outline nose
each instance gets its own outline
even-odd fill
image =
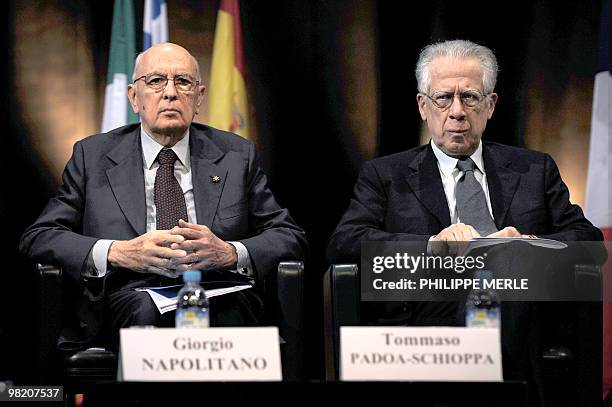
[[[465,119],[466,114],[464,108],[463,104],[458,93],[457,92],[454,96],[453,102],[450,107],[449,110],[449,118],[460,121]]]
[[[177,98],[177,91],[174,84],[174,79],[169,78],[165,87],[163,90],[163,98],[172,100]]]

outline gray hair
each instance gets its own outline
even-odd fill
[[[137,78],[137,67],[139,64],[146,50],[137,54],[134,64],[133,68],[132,81],[135,81]],[[192,59],[195,66],[196,72],[196,80],[201,81],[201,78],[199,64],[196,58],[191,55],[190,55]]]
[[[469,58],[476,58],[482,67],[483,71],[483,89],[484,93],[490,93],[494,91],[497,77],[498,67],[496,58],[491,49],[466,40],[450,40],[431,44],[422,49],[416,65],[415,74],[417,81],[418,91],[427,94],[430,80],[429,73],[429,65],[436,57]]]

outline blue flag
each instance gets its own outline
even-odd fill
[[[149,48],[153,45],[161,43],[168,42],[167,4],[165,0],[145,0],[144,18],[143,25],[143,51]]]

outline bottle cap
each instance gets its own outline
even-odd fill
[[[200,282],[201,280],[201,272],[198,270],[188,270],[190,271],[185,271],[183,274],[183,280],[185,283],[190,282]]]

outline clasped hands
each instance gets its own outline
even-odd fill
[[[461,223],[457,223],[449,226],[436,235],[431,238],[431,250],[434,255],[440,255],[444,254],[455,255],[459,255],[465,252],[471,239],[481,236],[471,225]],[[515,237],[534,238],[535,236],[522,234],[514,227],[510,226],[486,236],[489,237]]]
[[[202,270],[234,268],[237,262],[237,254],[234,246],[218,238],[207,226],[190,223],[180,220],[178,226],[168,230],[158,230],[149,232],[130,240],[124,241],[114,241],[109,248],[108,260],[113,267],[120,267],[143,273],[154,273],[169,277],[175,277],[187,270]]]

